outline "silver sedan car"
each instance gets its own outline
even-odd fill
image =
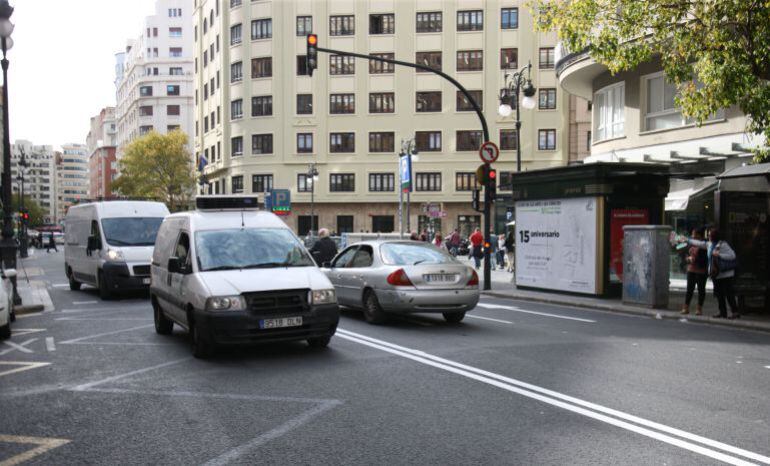
[[[366,320],[370,323],[381,323],[385,321],[388,313],[441,313],[448,322],[457,323],[463,319],[466,312],[472,310],[479,302],[479,279],[475,270],[457,260],[446,251],[424,242],[393,240],[378,240],[361,242],[348,247],[339,253],[332,262],[322,269],[335,287],[339,305],[363,309]]]

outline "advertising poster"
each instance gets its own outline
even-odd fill
[[[597,197],[535,201],[516,201],[516,271],[515,276],[517,286],[524,286],[580,293],[596,294],[598,289],[596,281],[597,269]]]
[[[609,270],[611,282],[622,282],[623,272],[623,239],[624,235],[623,230],[623,225],[645,225],[649,224],[649,213],[647,209],[612,209],[610,216],[610,257]]]

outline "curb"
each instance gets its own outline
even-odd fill
[[[22,305],[14,307],[14,313],[17,315],[23,315],[41,312],[44,311],[45,307],[43,304],[35,304],[31,305]]]
[[[716,326],[753,330],[765,332],[770,332],[770,323],[756,322],[741,320],[716,319],[706,316],[683,315],[673,311],[631,307],[623,305],[617,308],[614,304],[578,302],[555,298],[544,298],[522,295],[515,295],[491,291],[483,291],[482,295],[490,296],[499,298],[562,305],[622,314],[644,316],[655,318],[659,315],[661,319],[678,320],[684,318],[690,323],[710,324]]]

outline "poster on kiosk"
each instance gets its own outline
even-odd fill
[[[598,210],[597,197],[585,197],[534,201],[519,201],[515,203],[516,220],[515,278],[517,286],[522,286],[578,293],[598,294],[597,273],[597,230]]]

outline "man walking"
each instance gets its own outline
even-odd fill
[[[53,248],[55,252],[58,252],[54,237],[54,233],[52,231],[49,236],[49,239],[46,248],[46,252],[49,253],[51,248]]]
[[[319,238],[309,251],[318,265],[323,266],[324,263],[330,262],[337,255],[337,247],[335,242],[330,238],[328,229],[324,228],[319,230]]]
[[[446,243],[450,253],[453,256],[457,256],[461,241],[461,238],[458,229],[454,229],[454,230],[446,240]]]
[[[475,264],[475,268],[478,270],[481,264],[481,259],[483,256],[482,248],[484,240],[484,238],[479,228],[476,228],[473,234],[469,238],[471,245],[471,254],[474,260]]]

